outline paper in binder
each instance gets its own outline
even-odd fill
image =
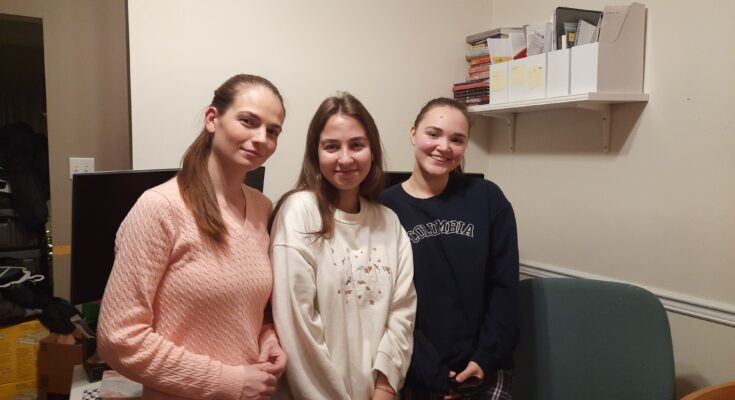
[[[597,26],[593,25],[582,19],[579,19],[576,30],[576,33],[574,42],[574,46],[582,45],[596,42],[597,40],[598,31]]]

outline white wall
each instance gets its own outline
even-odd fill
[[[212,91],[229,76],[243,72],[263,75],[276,84],[286,100],[287,116],[276,153],[266,164],[265,193],[274,201],[295,182],[300,166],[308,122],[322,100],[340,90],[350,91],[363,102],[376,120],[381,133],[391,169],[411,169],[413,159],[407,132],[419,108],[430,98],[451,95],[451,83],[465,79],[466,71],[464,37],[489,27],[490,0],[434,1],[411,0],[398,2],[386,0],[355,2],[328,1],[306,2],[295,0],[257,3],[232,0],[197,2],[129,0],[131,102],[133,146],[133,168],[138,169],[178,166],[182,154],[201,128],[201,113],[211,99]]]
[[[483,138],[487,174],[502,187],[514,205],[518,217],[521,258],[528,264],[630,282],[690,300],[694,305],[713,305],[725,311],[731,321],[735,315],[735,155],[735,98],[731,92],[735,85],[735,41],[721,39],[729,36],[735,2],[720,0],[701,2],[653,0],[643,2],[648,7],[644,89],[651,97],[645,108],[633,105],[620,106],[613,110],[611,153],[602,152],[600,124],[593,114],[582,110],[550,111],[518,115],[515,154],[508,151],[504,125],[493,121],[472,133]],[[676,357],[679,393],[701,386],[735,379],[735,328],[677,314],[670,314]],[[560,3],[550,0],[493,0],[493,26],[510,26],[546,20]],[[608,0],[579,0],[563,5],[601,10]]]

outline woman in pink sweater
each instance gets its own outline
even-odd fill
[[[242,183],[247,172],[259,167],[274,153],[285,115],[282,98],[275,86],[265,78],[249,75],[237,75],[224,82],[214,93],[214,98],[205,113],[203,130],[184,155],[182,169],[176,178],[145,192],[122,223],[117,234],[115,263],[103,298],[98,331],[98,352],[109,365],[124,375],[143,384],[145,399],[266,399],[274,392],[276,381],[285,368],[286,358],[271,323],[263,321],[272,286],[272,272],[268,254],[269,240],[267,225],[271,210],[271,202],[260,193]]]

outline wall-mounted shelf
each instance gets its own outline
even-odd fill
[[[616,93],[598,92],[583,94],[499,104],[474,106],[469,107],[470,113],[493,118],[503,119],[507,121],[511,152],[515,149],[515,125],[517,113],[554,109],[573,108],[592,110],[599,113],[602,125],[603,150],[609,153],[610,141],[611,110],[613,104],[640,102],[648,102],[649,94],[639,93]]]

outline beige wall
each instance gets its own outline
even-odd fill
[[[487,176],[499,183],[514,205],[518,217],[521,258],[528,263],[538,263],[574,272],[629,282],[676,295],[702,305],[715,304],[729,313],[730,320],[735,314],[735,245],[735,156],[735,97],[731,94],[735,84],[735,42],[717,39],[730,36],[730,18],[735,12],[735,3],[724,0],[696,3],[684,1],[651,0],[643,2],[648,8],[644,89],[651,97],[645,108],[629,105],[617,107],[613,112],[611,153],[605,154],[601,148],[601,127],[594,115],[583,111],[550,111],[519,115],[515,153],[508,152],[505,128],[495,121],[472,133],[475,138],[482,136],[478,152],[485,154]],[[680,394],[705,385],[735,380],[735,328],[670,313]],[[493,0],[492,25],[520,25],[548,19],[559,2],[550,0]],[[603,9],[605,0],[565,2],[572,7]]]
[[[201,112],[211,99],[212,90],[232,74],[245,72],[264,75],[277,85],[285,97],[287,116],[276,154],[266,164],[265,192],[273,201],[294,184],[300,166],[307,125],[320,102],[338,90],[348,90],[362,100],[377,121],[391,169],[412,168],[412,152],[408,138],[408,130],[419,108],[432,97],[451,95],[451,83],[464,79],[466,72],[464,37],[486,28],[489,22],[489,0],[435,1],[412,0],[398,1],[383,0],[354,2],[330,1],[306,2],[296,0],[258,3],[257,8],[238,0],[223,0],[215,3],[193,2],[129,0],[133,165],[135,169],[178,166],[182,153],[201,128]]]
[[[49,161],[51,177],[51,199],[52,231],[55,254],[53,267],[54,295],[69,298],[69,246],[71,238],[71,181],[68,176],[68,158],[72,156],[94,157],[96,170],[126,169],[130,167],[130,155],[125,15],[125,0],[1,0],[0,13],[39,18],[43,20],[49,143]]]
[[[734,304],[735,248],[730,244],[735,233],[735,172],[732,89],[735,54],[732,41],[708,39],[727,37],[728,16],[735,14],[735,3],[723,0],[709,2],[706,7],[692,2],[653,0],[645,3],[648,8],[645,90],[652,98],[645,107],[621,106],[614,109],[611,153],[602,153],[599,125],[594,115],[579,111],[551,111],[519,116],[515,153],[508,153],[505,131],[500,123],[478,122],[468,154],[467,169],[483,171],[503,188],[517,210],[522,259],[677,293],[705,303],[711,300],[730,307]],[[182,152],[200,128],[201,112],[211,96],[211,90],[227,77],[240,71],[261,74],[276,82],[284,94],[289,112],[279,149],[268,165],[265,193],[274,200],[294,182],[301,156],[305,127],[318,102],[338,89],[351,91],[364,101],[379,123],[391,169],[409,169],[413,160],[405,134],[418,107],[432,96],[448,95],[451,82],[461,80],[465,72],[463,36],[492,26],[515,25],[545,20],[558,4],[550,0],[511,0],[444,2],[375,2],[347,5],[337,2],[260,4],[256,11],[237,1],[220,1],[217,8],[198,3],[129,1],[134,168],[177,166]],[[734,328],[670,312],[680,394],[707,385],[732,379]],[[564,3],[583,8],[602,8],[604,0]],[[699,60],[713,60],[698,76]]]

